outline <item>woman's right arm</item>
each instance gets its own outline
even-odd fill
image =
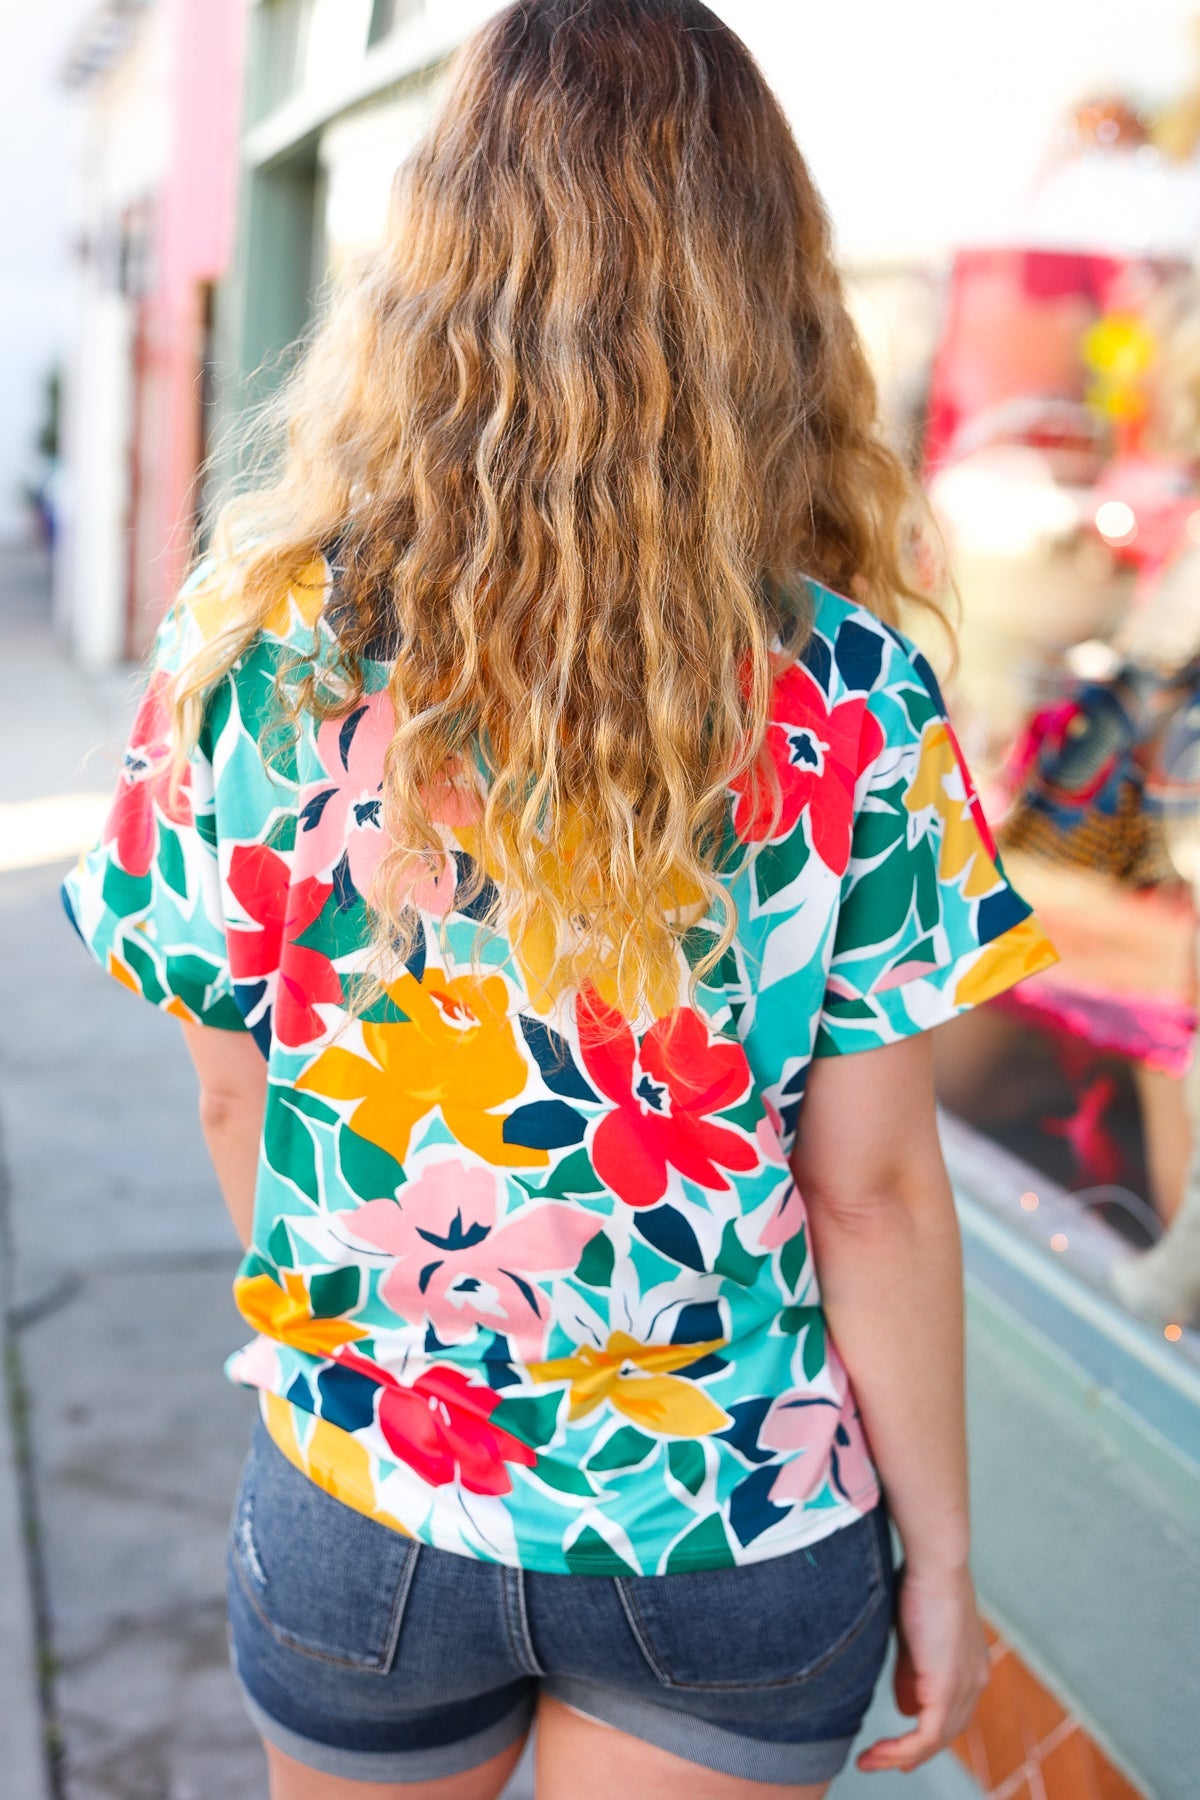
[[[937,1752],[965,1727],[986,1682],[989,1662],[968,1565],[969,1533],[963,1370],[963,1289],[957,1217],[937,1134],[931,1041],[928,1032],[889,1046],[813,1061],[791,1164],[809,1215],[818,1278],[829,1329],[848,1370],[905,1557],[899,1604],[898,1704],[917,1721],[911,1732],[873,1745],[857,1759],[864,1770],[911,1769]]]

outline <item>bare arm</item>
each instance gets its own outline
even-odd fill
[[[958,1221],[936,1131],[931,1040],[927,1033],[892,1046],[813,1062],[791,1165],[808,1209],[819,1281],[832,1335],[847,1367],[906,1558],[901,1591],[896,1692],[902,1711],[919,1715],[913,1731],[872,1746],[858,1760],[863,1769],[912,1768],[939,1750],[965,1726],[986,1680],[987,1656],[968,1567],[969,1529],[963,1375],[963,1295]]]
[[[250,1035],[185,1023],[183,1036],[200,1080],[199,1112],[202,1128],[213,1166],[231,1217],[243,1247],[249,1244],[252,1233],[254,1190],[267,1087],[267,1070],[265,1060]]]

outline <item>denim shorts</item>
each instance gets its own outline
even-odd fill
[[[232,1659],[252,1718],[264,1738],[298,1761],[326,1774],[365,1780],[417,1783],[463,1772],[492,1758],[526,1734],[541,1690],[601,1722],[711,1770],[764,1783],[801,1784],[832,1779],[846,1760],[884,1663],[896,1587],[885,1507],[797,1551],[741,1567],[631,1578],[530,1572],[428,1547],[353,1510],[322,1490],[285,1458],[259,1423],[240,1484],[229,1537],[227,1581]]]

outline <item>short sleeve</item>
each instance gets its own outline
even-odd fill
[[[100,843],[82,859],[63,884],[64,906],[82,941],[98,963],[127,988],[179,1019],[224,1029],[245,1029],[231,979],[219,873],[212,763],[202,740],[180,769],[172,756],[171,685],[183,657],[185,628],[179,605],[166,618],[156,641],[149,678],[131,732],[113,803]]]
[[[882,1046],[938,1025],[1055,963],[1057,955],[1030,908],[1008,882],[934,677],[925,659],[899,634],[890,632],[882,670],[864,716],[864,771],[856,787],[849,862],[842,883],[815,1055],[835,1055]]]

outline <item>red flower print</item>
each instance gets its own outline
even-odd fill
[[[492,1424],[490,1416],[502,1398],[497,1392],[471,1382],[460,1369],[444,1364],[434,1365],[410,1385],[402,1385],[386,1369],[347,1349],[334,1360],[379,1384],[378,1422],[390,1451],[432,1486],[446,1486],[457,1479],[468,1493],[497,1496],[511,1492],[512,1482],[506,1463],[530,1467],[537,1461],[535,1451],[508,1432]]]
[[[733,827],[744,842],[762,842],[772,830],[773,799],[766,758],[779,783],[780,815],[774,828],[777,836],[791,832],[803,812],[808,812],[812,844],[821,861],[835,874],[843,875],[849,861],[855,785],[860,774],[883,747],[883,734],[863,695],[852,696],[831,707],[816,680],[804,666],[795,663],[776,682],[771,717],[759,762],[731,784],[737,797]]]
[[[232,851],[228,887],[255,927],[231,925],[227,932],[231,974],[235,982],[268,978],[277,974],[272,1023],[273,1036],[292,1049],[322,1036],[325,1026],[315,1006],[342,1003],[342,984],[330,960],[321,952],[295,942],[316,919],[333,890],[331,884],[309,877],[293,885],[285,858],[263,845],[238,845]]]
[[[169,676],[162,670],[153,674],[135,717],[116,796],[102,835],[104,843],[115,843],[117,860],[124,871],[140,878],[148,874],[154,858],[157,831],[156,810],[174,825],[190,825],[193,817],[190,789],[190,769],[185,767],[174,781],[170,760]]]
[[[707,1116],[739,1101],[751,1078],[741,1045],[710,1041],[706,1025],[694,1010],[679,1009],[657,1022],[639,1043],[620,1015],[590,991],[580,995],[577,1007],[581,1052],[589,1077],[614,1108],[599,1121],[591,1149],[596,1174],[626,1203],[635,1207],[655,1205],[667,1191],[668,1166],[708,1189],[726,1189],[729,1184],[721,1169],[748,1171],[758,1164],[757,1146],[728,1127],[712,1122]]]

